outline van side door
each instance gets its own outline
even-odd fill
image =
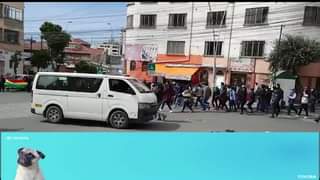
[[[137,118],[138,110],[138,99],[134,90],[124,79],[110,78],[108,78],[107,83],[108,81],[106,96],[105,100],[103,105],[104,107],[104,110],[109,112],[105,114],[109,114],[112,109],[119,108],[125,110],[131,120]]]
[[[68,94],[68,114],[73,118],[83,119],[98,120],[102,120],[102,102],[101,93],[103,78],[76,77],[67,77],[71,88]]]

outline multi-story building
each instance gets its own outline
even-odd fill
[[[118,56],[122,55],[120,53],[120,49],[121,47],[119,43],[113,42],[103,42],[102,44],[98,45],[98,48],[100,48],[104,49],[107,55],[112,56]]]
[[[151,81],[154,75],[160,76],[170,79],[190,80],[194,83],[201,81],[206,81],[213,85],[213,75],[216,74],[216,86],[222,82],[231,83],[243,82],[252,87],[256,82],[266,84],[270,82],[271,74],[267,60],[270,53],[281,33],[282,37],[286,34],[297,35],[302,35],[320,42],[320,2],[314,2],[217,2],[213,3],[203,2],[130,2],[127,6],[127,24],[125,38],[124,50],[127,67],[127,73],[140,79]],[[299,74],[304,85],[320,87],[320,63],[313,63],[300,69]],[[153,54],[145,51],[145,46],[151,46],[157,51],[155,58],[144,59],[141,54]],[[152,72],[148,71],[148,66],[156,70]],[[156,64],[150,66],[150,62]]]
[[[14,70],[13,66],[10,66],[10,60],[12,55],[16,52],[23,52],[24,36],[24,23],[23,19],[24,9],[24,2],[1,2],[0,5],[0,74],[11,76],[14,74]],[[19,74],[23,73],[23,60],[19,64],[17,69],[17,73]],[[23,59],[21,56],[20,59]]]

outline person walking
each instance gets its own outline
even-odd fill
[[[309,93],[307,88],[304,88],[301,99],[301,103],[300,108],[298,114],[300,117],[302,110],[302,108],[305,112],[305,117],[303,118],[307,118],[308,116],[308,110],[309,96],[310,98]]]
[[[315,112],[315,108],[317,97],[317,95],[315,89],[312,88],[311,90],[310,97],[310,112],[314,113]]]
[[[184,112],[186,106],[187,107],[188,107],[192,113],[193,112],[194,112],[192,108],[193,100],[192,94],[192,90],[191,86],[188,86],[183,92],[182,94],[184,99],[183,107],[181,112]]]
[[[225,111],[228,112],[229,110],[226,104],[228,100],[227,91],[226,85],[225,87],[224,84],[222,84],[220,93],[219,98],[219,102],[218,111],[221,106],[222,111],[225,107]]]
[[[201,106],[201,104],[203,92],[201,85],[202,84],[198,84],[198,85],[194,87],[194,93],[196,97],[195,106],[196,108],[198,105],[199,102]]]
[[[294,106],[294,101],[295,103],[296,97],[297,96],[295,90],[296,89],[291,89],[291,92],[290,90],[288,97],[287,95],[288,99],[288,113],[286,114],[290,115],[292,109],[293,110],[294,110],[297,116],[298,113],[297,110]]]
[[[280,86],[275,86],[274,88],[273,86],[273,91],[271,97],[271,101],[272,113],[271,118],[272,118],[276,117],[274,116],[275,114],[277,118],[280,112],[280,108],[279,104],[281,99],[281,91],[278,87]]]
[[[253,113],[253,109],[252,106],[255,101],[254,87],[253,89],[252,87],[247,95],[247,103],[248,101],[247,106],[250,111],[250,113]]]
[[[245,109],[244,106],[246,103],[246,99],[247,91],[245,85],[241,85],[243,86],[239,89],[238,95],[237,99],[238,98],[240,105],[240,114],[244,114],[243,113]]]
[[[211,90],[207,84],[205,84],[204,83],[203,88],[202,103],[201,103],[203,111],[206,111],[207,109],[210,110],[210,105],[208,101],[211,96],[212,93]]]
[[[179,84],[179,86],[177,88],[176,93],[176,97],[174,109],[175,108],[179,107],[177,106],[182,106],[183,102],[183,98],[182,93],[184,91],[183,86]]]
[[[285,103],[283,99],[284,97],[284,92],[280,86],[279,82],[277,85],[278,92],[280,97],[278,98],[280,98],[279,103],[279,107],[278,111],[280,111],[277,113],[280,113],[281,108],[284,108],[285,107]]]
[[[213,89],[212,102],[211,103],[213,108],[214,106],[217,110],[219,104],[218,103],[218,97],[220,93],[220,91],[219,87],[214,87]]]
[[[266,91],[265,95],[266,93],[265,98],[265,113],[269,113],[269,111],[271,104],[272,91],[271,90],[269,87],[266,87]]]
[[[163,92],[163,100],[161,106],[160,111],[162,111],[165,105],[165,103],[168,107],[171,113],[172,111],[171,105],[173,94],[174,96],[174,91],[170,83],[168,82],[166,82],[165,85]]]
[[[5,81],[6,81],[3,75],[1,75],[0,78],[0,92],[5,92]]]
[[[257,87],[255,91],[254,92],[256,96],[257,104],[256,111],[258,112],[262,111],[262,102],[263,90],[262,85],[258,87]]]
[[[231,87],[231,89],[229,93],[229,107],[230,111],[236,112],[237,110],[236,101],[237,103],[236,93],[236,89],[233,85],[233,87]]]

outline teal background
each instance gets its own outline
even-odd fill
[[[42,151],[47,157],[39,162],[46,180],[100,180],[104,179],[109,180],[208,180],[216,179],[221,180],[271,180],[290,180],[299,179],[297,175],[312,175],[319,179],[319,133],[313,133],[84,133],[27,133],[1,133],[2,145],[1,161],[2,165],[2,180],[13,180],[16,172],[17,149],[21,147],[28,147]],[[27,136],[31,140],[7,140],[7,136]]]

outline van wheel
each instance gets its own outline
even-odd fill
[[[46,113],[46,117],[48,121],[52,123],[56,123],[61,122],[61,121],[63,118],[62,112],[60,108],[56,106],[51,106],[47,109]]]
[[[128,115],[123,111],[119,110],[117,110],[113,112],[112,113],[109,118],[109,123],[111,126],[111,127],[119,129],[124,129],[128,127],[129,121]]]

